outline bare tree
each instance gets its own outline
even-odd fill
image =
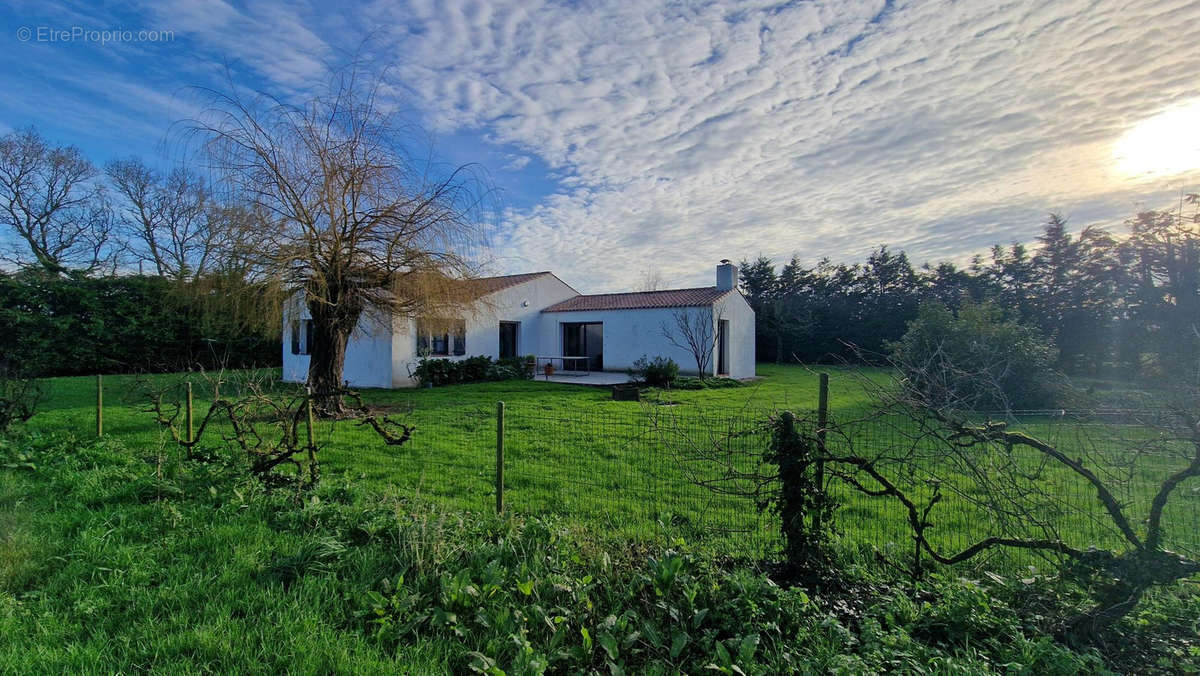
[[[641,272],[634,290],[644,292],[657,291],[666,287],[666,283],[660,269],[653,266],[647,266]]]
[[[105,171],[115,190],[122,198],[119,220],[126,232],[137,261],[150,263],[158,275],[180,281],[194,280],[204,275],[213,263],[223,230],[222,207],[211,199],[207,186],[199,175],[185,167],[179,167],[165,174],[158,173],[136,157],[109,163]]]
[[[71,269],[95,270],[109,260],[108,246],[111,233],[111,217],[102,186],[96,183],[97,171],[75,146],[52,146],[33,127],[0,137],[0,223],[25,245],[11,247],[4,257],[22,266],[35,266],[50,274],[59,274]]]
[[[476,295],[477,287],[463,281],[474,274],[473,258],[482,240],[475,215],[481,200],[468,168],[439,174],[427,163],[415,162],[406,151],[403,136],[378,98],[378,82],[367,83],[357,70],[334,75],[327,93],[295,106],[264,95],[248,101],[231,86],[229,92],[210,92],[213,104],[203,119],[192,122],[189,128],[203,139],[207,153],[229,189],[243,197],[256,223],[235,236],[240,255],[261,279],[270,280],[283,294],[305,304],[314,323],[308,380],[322,414],[348,414],[341,397],[342,374],[348,338],[364,316],[382,318],[397,314],[412,316],[454,316]]]
[[[670,344],[691,354],[695,362],[699,378],[703,379],[712,373],[713,357],[717,340],[717,328],[723,316],[723,306],[718,305],[711,307],[694,307],[680,308],[672,312],[671,321],[660,324],[660,333]]]
[[[842,501],[857,492],[856,513],[876,502],[882,519],[899,514],[912,542],[911,566],[877,553],[877,558],[920,578],[924,564],[957,565],[1008,552],[1041,557],[1088,591],[1094,604],[1085,611],[1058,618],[1058,637],[1072,643],[1093,643],[1110,626],[1134,609],[1148,590],[1200,574],[1195,537],[1186,525],[1194,511],[1186,496],[1200,478],[1200,430],[1195,399],[1155,411],[1124,412],[1120,421],[1102,422],[1103,416],[1068,418],[1050,426],[1043,421],[997,420],[987,415],[945,407],[935,408],[909,396],[899,384],[864,375],[859,378],[876,405],[859,417],[824,423],[775,417],[776,433],[762,464],[745,458],[745,430],[717,421],[706,425],[669,410],[654,411],[652,421],[684,476],[716,493],[748,497],[763,505],[787,503],[790,470],[804,472],[819,466],[825,480],[841,486],[825,490]],[[796,434],[785,447],[777,430],[783,419]],[[780,509],[786,531],[798,518]],[[1174,543],[1183,553],[1167,549]]]
[[[224,370],[204,375],[214,392],[213,400],[193,431],[184,427],[182,404],[169,396],[179,388],[169,383],[140,379],[138,388],[147,401],[144,411],[153,414],[156,422],[184,452],[187,460],[211,460],[210,451],[222,444],[240,451],[248,462],[249,473],[267,482],[290,482],[302,488],[311,488],[319,482],[319,445],[310,423],[306,424],[311,394],[276,391],[275,384],[255,373],[227,378]],[[401,446],[408,442],[416,428],[399,422],[390,416],[381,415],[367,407],[355,392],[345,391],[344,395],[351,401],[359,418],[357,425],[371,428],[387,446]],[[294,468],[293,476],[279,475],[278,469],[287,466]],[[217,426],[227,426],[227,430],[217,430]]]

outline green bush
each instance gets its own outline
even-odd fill
[[[1064,392],[1063,378],[1054,368],[1058,353],[1051,341],[1035,329],[1006,318],[1000,307],[990,303],[978,304],[966,301],[955,312],[940,303],[926,303],[920,307],[917,318],[909,323],[907,332],[900,340],[889,344],[892,362],[901,374],[903,388],[911,399],[928,406],[984,410],[1034,409],[1055,406]]]
[[[679,366],[671,359],[658,356],[651,360],[644,355],[634,362],[633,366],[628,372],[631,377],[638,381],[653,387],[667,388],[672,386],[679,374]]]
[[[486,355],[479,355],[460,360],[453,360],[444,358],[420,360],[413,374],[422,385],[438,386],[476,382],[527,378],[523,362],[513,359],[496,362]]]
[[[11,364],[19,364],[24,374],[38,377],[123,372],[168,371],[195,368],[279,366],[282,350],[278,335],[271,331],[246,329],[227,319],[228,313],[209,311],[206,298],[161,277],[131,276],[106,278],[46,277],[34,274],[11,275],[0,272],[0,355]]]

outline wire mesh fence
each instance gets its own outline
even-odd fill
[[[324,471],[411,494],[458,509],[493,510],[500,489],[508,511],[529,515],[554,514],[590,528],[641,539],[681,538],[748,556],[772,556],[782,546],[778,518],[763,511],[764,499],[775,491],[774,468],[763,461],[771,441],[770,411],[733,411],[641,402],[569,409],[525,403],[508,406],[504,416],[503,483],[497,484],[498,420],[495,406],[473,403],[425,405],[413,399],[407,403],[374,406],[416,427],[410,441],[401,447],[385,446],[371,429],[353,420],[316,420],[314,435]],[[1079,549],[1121,547],[1123,535],[1088,480],[1032,448],[986,444],[967,452],[946,453],[945,441],[913,417],[833,410],[827,428],[830,453],[853,452],[875,458],[899,486],[922,505],[938,490],[943,497],[929,512],[928,540],[943,553],[957,552],[988,536],[1024,532],[1060,539]],[[1110,490],[1139,534],[1159,487],[1195,457],[1195,445],[1159,411],[1031,411],[974,415],[978,421],[1003,420],[1009,429],[1043,440],[1086,467]],[[839,504],[834,525],[845,543],[903,556],[912,553],[912,531],[907,514],[888,498],[869,496],[830,472],[827,485]],[[1163,512],[1164,547],[1192,557],[1200,556],[1200,481],[1190,481],[1176,489]],[[160,427],[133,405],[143,395],[111,393],[105,431],[141,445],[169,443]],[[217,392],[195,387],[197,423]],[[815,430],[816,411],[797,412],[809,435]],[[182,402],[186,389],[172,384],[168,397]],[[215,442],[227,431],[217,419],[211,432]]]
[[[525,515],[556,514],[586,527],[641,538],[683,538],[751,556],[771,556],[781,546],[778,519],[763,511],[764,499],[775,491],[774,468],[763,461],[771,439],[770,411],[728,413],[685,406],[633,405],[626,409],[565,411],[526,404],[506,407],[504,427],[503,488],[506,509]],[[1088,481],[1032,449],[983,445],[970,455],[945,453],[922,426],[909,419],[871,417],[842,422],[834,414],[829,425],[830,453],[838,453],[840,444],[852,444],[856,453],[877,454],[897,484],[923,505],[936,486],[944,497],[930,510],[928,538],[939,550],[953,554],[991,535],[1035,532],[1081,549],[1121,547],[1121,534]],[[367,431],[342,422],[322,432],[322,463],[356,472],[359,478],[395,485],[456,508],[494,509],[497,489],[497,410],[489,406],[463,405],[401,411],[417,428],[409,444],[399,449],[381,447]],[[1040,412],[1007,416],[1009,425],[1081,459],[1111,490],[1139,529],[1156,491],[1166,478],[1186,464],[1190,445],[1130,416]],[[837,499],[836,529],[846,543],[904,555],[912,552],[912,531],[906,514],[894,501],[865,494],[830,474],[828,487]],[[1164,546],[1191,556],[1200,555],[1200,485],[1186,485],[1168,502]],[[812,433],[816,414],[799,416]],[[1021,485],[1036,487],[1020,495],[1011,492]],[[989,496],[978,494],[984,488],[1001,493]],[[996,481],[1005,474],[1021,481]],[[887,468],[889,453],[899,458]]]
[[[944,429],[906,416],[866,416],[853,421],[832,423],[831,452],[838,452],[839,446],[865,457],[877,457],[893,479],[919,504],[926,504],[935,489],[944,497],[930,511],[929,541],[945,554],[961,551],[990,536],[1056,539],[1082,551],[1092,548],[1121,550],[1128,545],[1119,524],[1099,496],[1099,485],[1111,494],[1137,536],[1142,537],[1153,499],[1169,477],[1187,467],[1197,453],[1195,444],[1164,411],[1061,411],[970,413],[976,425],[1000,425],[1007,431],[1046,443],[1063,457],[1059,459],[1028,445],[995,443],[963,445]],[[840,501],[839,523],[857,538],[872,545],[898,547],[911,542],[912,529],[905,512],[884,498],[874,501],[836,481],[830,486]],[[1191,556],[1200,555],[1200,483],[1184,484],[1170,496],[1163,518],[1163,547]],[[1006,552],[1003,557],[1028,563],[1033,557]],[[1095,482],[1069,465],[1085,469]],[[870,523],[869,529],[857,528],[857,523]]]

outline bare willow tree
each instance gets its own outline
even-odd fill
[[[698,376],[701,380],[712,373],[713,359],[718,337],[717,330],[724,315],[723,306],[718,305],[711,307],[692,307],[680,308],[672,312],[670,321],[663,322],[660,326],[660,334],[672,345],[689,353],[693,358],[697,368]]]
[[[204,180],[200,175],[186,167],[178,167],[164,174],[153,169],[136,157],[110,162],[105,168],[105,173],[121,200],[117,213],[132,254],[139,263],[150,263],[157,275],[179,281],[193,281],[204,276],[214,264],[224,231],[222,206],[214,201]]]
[[[353,69],[332,75],[328,91],[296,105],[263,95],[247,98],[231,86],[229,92],[208,92],[212,101],[207,113],[188,127],[202,139],[207,154],[229,190],[242,197],[255,218],[251,229],[236,236],[238,251],[259,278],[271,281],[279,292],[308,308],[313,324],[308,383],[314,389],[319,411],[326,415],[347,415],[340,392],[346,348],[351,334],[363,319],[389,322],[393,315],[445,317],[462,311],[478,288],[463,281],[473,276],[482,230],[477,226],[482,193],[469,167],[439,173],[429,162],[416,162],[406,149],[406,138],[380,98],[380,81]]]
[[[90,271],[101,267],[110,261],[111,214],[95,166],[75,146],[56,146],[45,140],[36,129],[29,128],[0,136],[0,224],[21,243],[4,252],[4,258],[24,267],[33,267],[51,274],[60,274],[72,269]]]

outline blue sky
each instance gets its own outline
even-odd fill
[[[220,86],[227,71],[239,85],[297,99],[325,82],[325,69],[357,53],[387,67],[397,109],[426,128],[439,161],[480,164],[500,190],[493,267],[498,273],[551,268],[578,288],[600,291],[628,287],[648,267],[678,286],[709,283],[718,259],[751,257],[856,260],[881,242],[908,250],[917,261],[961,257],[994,243],[1033,238],[1049,210],[1063,211],[1077,228],[1095,222],[1116,224],[1139,209],[1170,204],[1180,191],[1200,188],[1195,164],[1168,174],[1129,174],[1113,157],[1121,138],[1147,120],[1200,99],[1200,26],[1197,4],[1175,0],[1132,2],[756,2],[647,3],[460,1],[283,4],[275,1],[169,0],[150,3],[7,2],[0,12],[0,131],[35,124],[51,139],[80,146],[97,163],[132,154],[163,163],[178,158],[169,125],[199,111],[193,86]],[[49,41],[49,31],[169,31],[171,38],[100,43],[94,37]],[[1200,115],[1171,141],[1198,146]]]

